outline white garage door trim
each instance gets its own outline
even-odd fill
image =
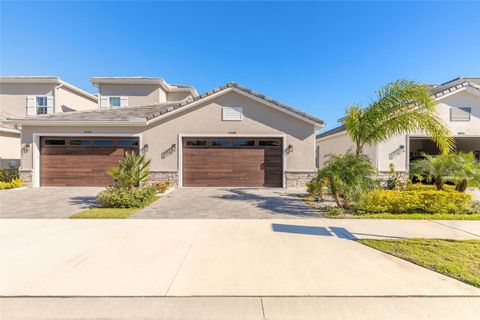
[[[33,133],[33,149],[32,147],[33,155],[33,166],[32,187],[40,187],[40,141],[41,137],[53,137],[57,136],[72,137],[135,137],[139,139],[139,149],[142,153],[143,139],[142,134],[130,134],[120,133],[116,134],[112,133],[58,133],[47,133],[43,132],[41,133]]]
[[[183,186],[183,139],[186,138],[200,137],[211,138],[275,138],[281,138],[283,143],[282,158],[282,187],[285,188],[285,180],[286,164],[287,160],[285,150],[287,144],[286,138],[286,134],[228,134],[223,133],[223,134],[178,134],[177,144],[178,148],[177,149],[178,182],[179,187],[182,188]]]

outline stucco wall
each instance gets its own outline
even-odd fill
[[[56,104],[56,108],[55,112],[66,112],[74,110],[78,111],[83,110],[95,109],[99,107],[97,100],[91,99],[77,93],[68,88],[64,87],[60,87],[57,91]]]
[[[160,85],[140,84],[99,84],[99,92],[101,96],[119,96],[128,97],[128,102],[129,106],[145,105],[166,102],[167,100],[166,92],[162,89]]]
[[[8,166],[10,160],[14,160],[19,161],[21,156],[20,153],[20,135],[12,133],[0,132],[0,166]]]
[[[356,149],[355,145],[345,131],[317,140],[316,144],[319,148],[319,167],[322,168],[327,160],[328,160],[330,155],[341,155],[345,153],[350,150],[353,154]],[[368,156],[372,163],[375,165],[377,160],[376,151],[375,146],[366,145],[363,149],[363,153]]]
[[[27,84],[17,83],[13,84],[5,83],[0,83],[0,109],[2,116],[8,117],[9,116],[25,116],[27,113],[27,96],[53,96],[54,92],[55,84]]]
[[[189,92],[169,92],[171,93],[167,93],[167,100],[170,101],[180,101],[192,96]]]
[[[460,135],[471,136],[480,136],[480,95],[475,95],[465,90],[459,93],[452,95],[440,100],[437,105],[439,117],[446,122],[454,136]],[[451,107],[471,107],[471,117],[470,121],[450,121],[450,111]]]

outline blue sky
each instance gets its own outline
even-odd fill
[[[367,104],[377,88],[395,79],[406,78],[426,83],[441,83],[459,76],[480,76],[480,2],[250,2],[246,3],[230,2],[167,2],[50,2],[7,2],[1,1],[1,13],[0,66],[2,75],[58,75],[63,79],[91,92],[96,91],[87,80],[93,76],[161,76],[171,83],[182,83],[194,85],[200,93],[230,81],[237,82],[325,120],[329,129],[335,127],[347,106],[353,103]]]

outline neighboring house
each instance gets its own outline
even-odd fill
[[[94,86],[98,87],[99,93],[99,107],[104,108],[112,108],[147,105],[179,101],[198,96],[198,94],[194,88],[189,86],[168,84],[162,78],[144,77],[94,77],[90,79]]]
[[[437,104],[438,117],[449,127],[455,139],[457,151],[473,152],[480,161],[480,78],[464,78],[455,79],[440,85],[434,86],[430,88],[433,97]],[[438,149],[429,137],[421,133],[411,133],[402,135],[396,135],[385,141],[374,145],[365,146],[364,152],[371,160],[380,174],[384,175],[388,173],[390,164],[394,165],[397,171],[406,175],[408,171],[410,160],[420,157],[422,153],[433,154],[438,154]],[[317,135],[316,165],[321,168],[330,154],[344,154],[348,150],[355,151],[355,147],[347,133],[344,126],[341,126]]]
[[[315,175],[315,132],[325,125],[323,121],[237,84],[230,83],[200,95],[191,87],[169,85],[157,78],[93,78],[92,82],[100,89],[100,100],[108,98],[108,104],[99,110],[16,118],[9,121],[22,126],[22,152],[21,175],[31,186],[105,186],[112,183],[106,170],[117,165],[127,151],[145,153],[150,160],[150,181],[163,181],[168,180],[181,187],[199,186],[280,187],[302,186]],[[117,101],[111,101],[111,97],[120,98],[120,108]],[[128,100],[128,106],[122,106],[122,98]]]
[[[98,108],[98,102],[97,97],[61,80],[60,78],[51,76],[5,76],[0,78],[0,167],[18,167],[21,155],[20,142],[20,129],[13,124],[7,124],[4,120],[8,118],[40,115]]]

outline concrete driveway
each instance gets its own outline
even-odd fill
[[[318,212],[299,199],[298,195],[304,193],[304,190],[293,190],[277,188],[184,188],[173,190],[151,205],[135,214],[132,218],[165,219],[256,219],[320,217]]]
[[[40,188],[30,188],[7,190],[0,191],[0,218],[21,219],[44,218],[67,218],[72,214],[88,208],[96,203],[95,196],[102,188],[76,187],[44,187]]]
[[[479,289],[397,258],[380,252],[351,240],[352,236],[365,237],[374,230],[363,227],[356,230],[340,221],[324,219],[236,219],[182,219],[79,220],[57,219],[42,220],[0,219],[0,295],[9,296],[438,296],[480,296]],[[462,231],[427,221],[445,234]],[[397,235],[405,235],[407,227]],[[388,228],[381,230],[384,235]]]

